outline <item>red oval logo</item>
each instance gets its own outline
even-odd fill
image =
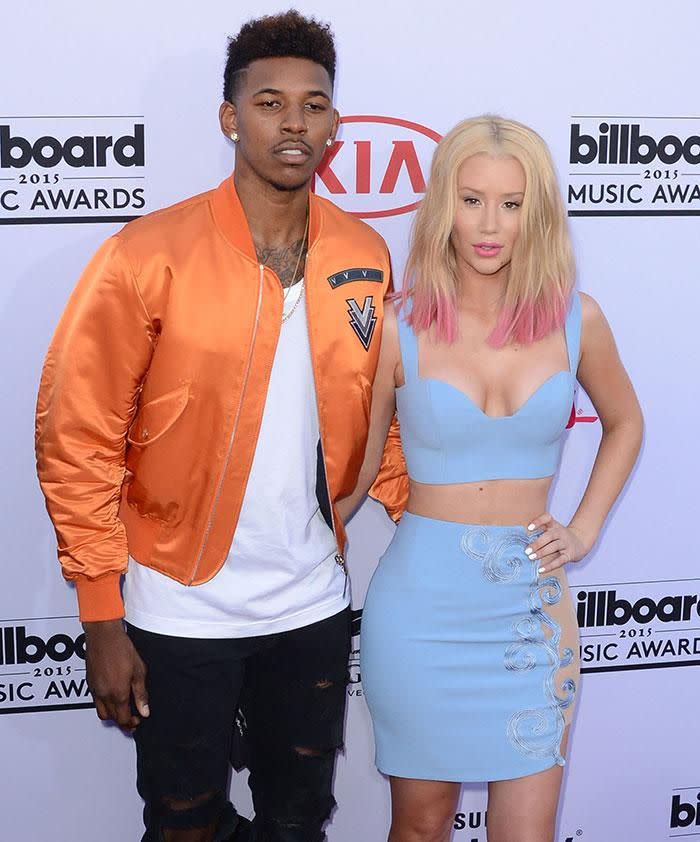
[[[566,429],[571,429],[578,423],[594,423],[599,420],[597,415],[584,415],[584,409],[577,409],[575,403],[573,403],[569,419],[567,424]]]
[[[424,193],[433,153],[442,136],[430,128],[417,123],[392,117],[365,115],[342,116],[339,136],[327,152],[317,170],[314,181],[314,189],[317,194],[329,199],[350,214],[363,218],[376,218],[402,214],[415,210]]]

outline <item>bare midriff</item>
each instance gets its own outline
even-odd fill
[[[434,519],[463,523],[491,525],[527,525],[540,515],[546,512],[549,492],[553,477],[534,479],[512,480],[494,480],[455,484],[427,484],[411,481],[406,510],[411,513]]]

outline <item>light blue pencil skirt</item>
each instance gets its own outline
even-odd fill
[[[523,550],[533,538],[523,526],[481,526],[442,521],[405,513],[370,583],[361,623],[361,674],[364,693],[373,719],[378,769],[388,775],[417,779],[465,782],[519,778],[563,763],[561,742],[565,726],[570,722],[578,677],[578,627],[563,569],[538,578],[537,561],[529,561]]]

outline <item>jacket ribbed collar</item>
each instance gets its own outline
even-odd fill
[[[227,241],[237,250],[254,262],[258,263],[255,247],[246,217],[236,190],[233,175],[226,179],[214,190],[212,203],[215,220],[221,232]],[[320,234],[321,222],[321,200],[311,191],[309,197],[309,225],[308,245],[309,252]]]

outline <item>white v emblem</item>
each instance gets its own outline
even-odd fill
[[[367,296],[364,300],[362,308],[355,299],[345,299],[349,306],[348,313],[350,316],[350,324],[366,351],[368,351],[370,346],[377,321],[375,313],[375,307],[373,303],[373,296]]]

